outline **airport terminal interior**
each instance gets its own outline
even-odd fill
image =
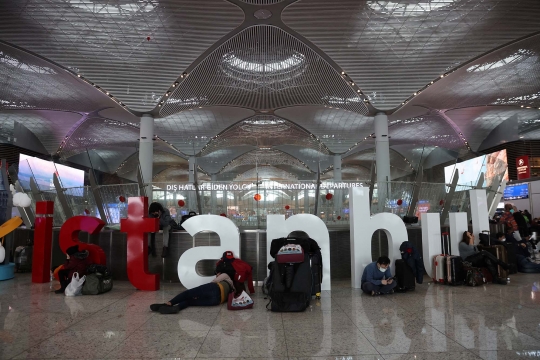
[[[540,49],[540,0],[0,0],[0,359],[194,359],[483,360],[540,359]]]

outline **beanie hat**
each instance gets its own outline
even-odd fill
[[[72,255],[73,255],[80,251],[79,250],[78,245],[74,245],[76,246],[69,247],[66,251],[67,254],[71,256]]]

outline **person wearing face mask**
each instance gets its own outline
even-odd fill
[[[507,203],[506,205],[505,203],[505,210],[504,214],[500,217],[499,222],[500,223],[504,224],[508,227],[512,229],[512,232],[514,237],[517,241],[521,241],[522,239],[520,235],[519,228],[517,223],[514,217],[514,211],[512,204]]]
[[[364,293],[373,295],[372,296],[384,294],[390,294],[394,292],[397,282],[393,280],[390,269],[390,259],[386,256],[382,256],[375,262],[371,263],[365,267],[362,277],[361,282],[362,283],[361,287]]]
[[[490,253],[484,250],[480,251],[477,248],[474,243],[474,235],[468,231],[464,231],[462,240],[459,244],[459,253],[463,260],[472,264],[473,267],[486,267],[491,274],[493,279],[493,283],[504,285],[508,284],[507,283],[506,279],[503,279],[498,276],[497,265],[499,265],[506,270],[508,270],[509,266]]]

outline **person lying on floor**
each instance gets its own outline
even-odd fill
[[[361,287],[364,293],[373,295],[372,296],[384,294],[392,294],[397,284],[392,278],[390,267],[390,259],[386,256],[381,256],[377,261],[369,264],[364,269],[361,281]]]
[[[236,282],[234,284],[229,275],[223,273],[218,273],[211,283],[201,285],[192,289],[187,290],[181,293],[168,302],[163,304],[154,304],[150,305],[150,310],[164,314],[174,314],[190,306],[215,306],[227,302],[229,293],[234,291],[236,296],[238,294],[238,290],[244,285]]]

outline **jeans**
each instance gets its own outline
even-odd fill
[[[209,284],[204,284],[195,288],[187,290],[174,297],[170,302],[173,305],[178,305],[181,311],[182,310],[190,306],[213,306],[221,304],[221,294],[220,287],[215,283],[207,283]]]
[[[166,225],[168,226],[162,227],[159,228],[163,230],[163,246],[168,247],[169,245],[169,238],[171,227],[170,225]],[[155,245],[155,233],[150,233],[151,244],[154,245]]]
[[[395,279],[391,284],[383,285],[376,285],[370,282],[364,282],[361,287],[364,292],[368,294],[372,294],[372,291],[378,292],[383,294],[387,294],[397,286],[397,282]]]
[[[540,265],[530,261],[529,259],[525,257],[520,255],[516,255],[517,260],[518,264],[518,271],[524,273],[540,273]]]

